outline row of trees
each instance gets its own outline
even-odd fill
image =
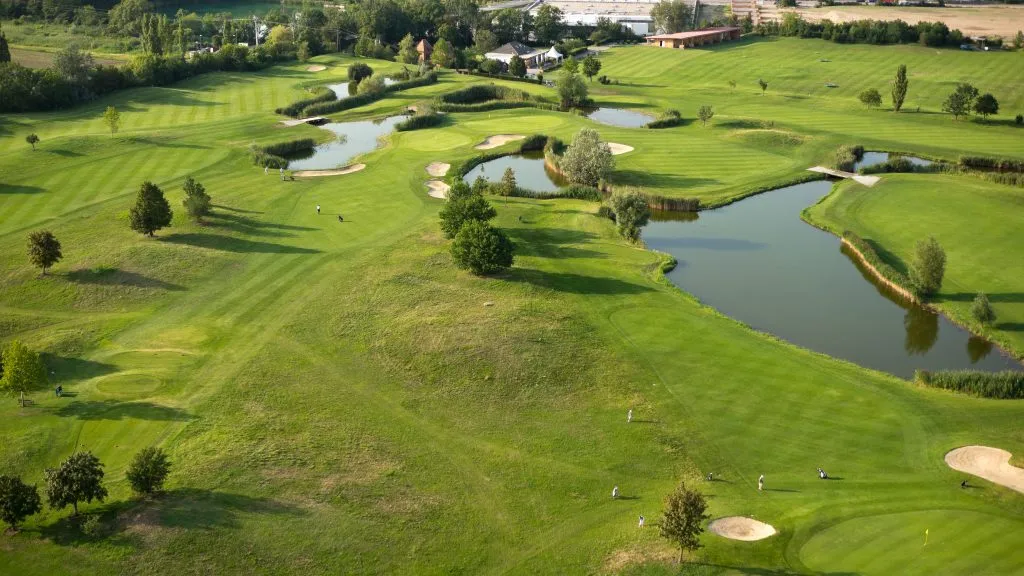
[[[47,468],[44,472],[45,488],[48,506],[55,510],[63,510],[69,506],[73,507],[73,514],[77,516],[79,503],[103,502],[108,496],[107,488],[102,484],[105,475],[101,461],[89,451],[74,453],[54,468]],[[16,476],[0,475],[0,519],[14,530],[27,518],[42,511],[42,503],[37,487],[26,483]],[[161,490],[170,471],[170,463],[164,451],[160,448],[148,447],[136,454],[129,466],[126,476],[134,492],[140,495],[151,495]]]
[[[990,93],[979,95],[979,91],[969,83],[962,83],[945,99],[942,110],[953,115],[956,120],[973,112],[985,118],[999,113],[999,104],[996,98]],[[891,86],[891,99],[893,111],[899,112],[902,108],[906,98],[909,86],[908,74],[906,65],[900,65]],[[882,96],[878,90],[871,88],[861,92],[857,98],[866,106],[876,108],[882,104]]]
[[[909,24],[901,20],[886,21],[874,20],[863,20],[847,22],[833,22],[827,19],[815,22],[805,20],[795,12],[785,12],[780,22],[766,21],[759,23],[754,30],[759,34],[765,36],[774,35],[807,38],[820,38],[838,43],[891,44],[918,44],[934,47],[960,46],[966,38],[959,30],[951,29],[942,22]]]

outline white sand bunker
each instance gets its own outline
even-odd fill
[[[488,137],[482,142],[474,147],[475,149],[482,150],[492,149],[503,145],[509,142],[525,139],[525,135],[516,135],[502,134]]]
[[[729,539],[745,541],[758,541],[769,537],[775,534],[776,530],[771,525],[746,517],[734,516],[717,519],[708,524],[708,530],[718,535]]]
[[[354,164],[340,169],[330,170],[307,170],[294,172],[293,176],[299,178],[344,175],[360,171],[366,168],[366,164]]]
[[[633,151],[634,149],[633,147],[628,145],[618,143],[608,142],[607,143],[611,151],[612,155],[618,155],[627,153]]]
[[[435,177],[440,177],[445,176],[450,168],[450,164],[441,162],[431,162],[426,168],[427,173]]]
[[[326,70],[326,66],[322,65],[309,65],[306,70],[309,72],[320,72]]]
[[[428,190],[428,195],[435,198],[442,199],[446,199],[448,190],[450,189],[450,186],[441,180],[431,180],[426,183]]]
[[[1011,453],[1001,449],[982,446],[966,446],[952,450],[945,455],[945,461],[952,469],[980,477],[1024,494],[1024,469],[1015,467],[1009,464]]]

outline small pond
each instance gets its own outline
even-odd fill
[[[349,90],[350,82],[344,82],[340,83],[326,85],[327,88],[334,92],[337,99],[341,100],[354,94]],[[384,77],[384,82],[385,86],[390,86],[398,82],[398,81],[388,77]]]
[[[887,152],[879,152],[865,151],[861,160],[854,164],[854,173],[862,168],[886,162],[892,156],[901,156],[906,159],[912,164],[916,166],[928,166],[934,163],[932,161],[912,156],[899,154],[891,154]]]
[[[548,169],[545,165],[543,152],[538,151],[521,154],[506,156],[485,162],[475,167],[464,176],[464,182],[472,184],[479,175],[491,182],[499,182],[507,168],[512,168],[515,174],[517,185],[522,188],[540,192],[552,192],[567,184],[564,178]]]
[[[1022,368],[991,345],[925,308],[905,302],[880,286],[842,250],[839,239],[800,220],[800,211],[831,191],[831,182],[815,181],[768,192],[725,207],[700,213],[700,217],[651,222],[642,233],[648,247],[671,254],[678,260],[677,268],[667,275],[670,280],[705,303],[757,329],[814,350],[903,377],[911,378],[915,369],[978,369],[991,371]]]
[[[393,131],[395,124],[404,120],[406,116],[393,116],[382,119],[339,123],[328,123],[319,127],[335,134],[339,139],[318,146],[308,154],[289,157],[289,170],[326,170],[345,166],[355,157],[375,150],[379,145],[378,139],[382,136],[389,134]]]
[[[587,117],[597,122],[613,126],[631,128],[638,128],[643,127],[648,123],[656,119],[653,115],[627,110],[614,108],[600,107],[587,114]]]

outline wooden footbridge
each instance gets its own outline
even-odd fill
[[[816,166],[806,169],[809,171],[820,173],[839,178],[848,179],[852,179],[863,185],[871,187],[881,179],[877,176],[873,176],[861,175],[849,172],[829,168],[821,166]]]

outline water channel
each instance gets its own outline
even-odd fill
[[[564,178],[548,169],[545,164],[543,152],[538,151],[502,157],[482,163],[475,167],[464,176],[464,180],[471,185],[479,175],[491,182],[499,182],[507,168],[512,168],[515,174],[516,182],[519,187],[539,192],[552,192],[567,184]]]
[[[832,182],[815,181],[764,193],[721,208],[672,220],[651,222],[642,233],[648,247],[674,255],[679,264],[668,276],[670,280],[708,305],[759,330],[770,333],[801,346],[903,377],[911,377],[915,369],[977,369],[991,371],[1022,368],[1019,364],[983,340],[972,336],[940,315],[892,295],[844,252],[837,237],[813,227],[800,220],[800,211],[831,191]],[[878,163],[878,155],[865,160]]]

